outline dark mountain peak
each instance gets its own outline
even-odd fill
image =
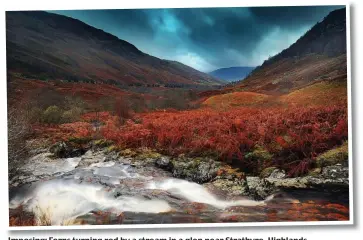
[[[289,58],[302,57],[309,54],[321,54],[329,56],[337,56],[341,54],[346,53],[346,9],[342,8],[333,11],[328,14],[322,21],[316,24],[293,44],[288,48],[284,50],[280,53],[272,57],[264,62],[262,66],[267,65],[271,63],[285,58]],[[256,68],[255,72],[256,71],[260,68]]]
[[[262,65],[256,68],[242,81],[237,84],[235,89],[249,91],[253,91],[274,94],[278,94],[290,92],[291,90],[300,88],[317,81],[333,79],[346,79],[346,9],[342,8],[331,12],[320,22],[316,24],[293,44],[289,47],[278,54],[264,61]]]

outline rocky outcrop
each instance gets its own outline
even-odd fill
[[[68,143],[64,142],[59,142],[54,144],[49,148],[49,152],[53,154],[55,158],[66,158],[77,157],[82,155],[85,153],[86,149],[73,146]]]
[[[279,190],[276,186],[268,181],[265,180],[267,179],[256,177],[247,177],[246,180],[247,180],[248,194],[250,196],[257,200],[262,200],[266,198]]]
[[[156,161],[156,165],[164,169],[172,172],[173,177],[180,178],[199,183],[204,183],[210,181],[217,176],[217,172],[222,165],[221,163],[208,158],[186,158],[182,157],[174,159],[169,159],[165,157],[161,157]]]
[[[272,194],[282,190],[295,189],[320,189],[329,190],[334,189],[334,191],[344,190],[349,187],[349,168],[340,164],[336,164],[336,165],[324,167],[321,172],[314,175],[302,176],[304,177],[287,178],[285,173],[281,170],[277,169],[273,170],[270,175],[264,178],[256,177],[247,177],[247,182],[249,194],[256,199],[264,199],[268,196]]]
[[[249,196],[257,200],[262,200],[278,192],[293,189],[343,189],[349,186],[348,173],[348,167],[344,164],[338,164],[314,169],[306,176],[289,178],[285,171],[274,167],[270,167],[263,170],[259,176],[246,176],[239,169],[235,169],[225,164],[206,158],[188,158],[182,157],[173,159],[165,156],[161,156],[154,161],[156,166],[172,173],[173,177],[184,179],[199,183],[203,183],[213,191],[222,191],[226,197],[243,196]]]
[[[161,156],[163,157],[158,158],[155,163],[156,166],[160,168],[165,170],[172,171],[173,169],[173,165],[170,158],[165,156]]]
[[[111,160],[109,156],[103,151],[96,151],[88,150],[82,157],[77,167],[85,167],[95,163],[99,163],[106,162]]]
[[[30,159],[31,164],[27,167],[29,171],[27,172],[32,172],[31,176],[23,175],[23,177],[15,180],[13,185],[20,185],[40,179],[49,178],[48,172],[60,172],[74,168],[82,168],[90,166],[94,164],[111,161],[129,165],[137,169],[141,172],[148,171],[153,168],[158,169],[169,176],[203,184],[214,192],[221,192],[222,195],[228,198],[232,198],[240,196],[249,196],[257,200],[263,200],[275,193],[291,189],[335,189],[333,190],[346,189],[349,185],[349,170],[347,161],[345,155],[340,160],[338,164],[328,165],[328,163],[335,163],[335,161],[324,161],[323,167],[318,167],[310,171],[307,176],[289,178],[284,170],[279,169],[275,167],[270,167],[262,170],[259,176],[246,176],[240,169],[231,167],[227,164],[206,157],[192,158],[182,155],[174,158],[162,155],[146,149],[138,152],[134,152],[130,150],[116,151],[111,151],[108,142],[106,147],[101,147],[107,143],[94,144],[85,151],[88,148],[78,148],[69,143],[61,142],[50,147],[50,153],[40,153]],[[160,173],[152,173],[151,175],[160,176]],[[331,157],[331,151],[324,158]],[[55,156],[59,157],[57,161],[53,159]],[[80,156],[71,158],[68,156]]]

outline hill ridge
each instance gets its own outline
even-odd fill
[[[96,28],[76,19],[58,14],[41,11],[21,11],[11,12],[7,11],[6,16],[7,60],[8,70],[18,72],[35,75],[45,75],[45,78],[70,79],[77,81],[112,82],[120,84],[151,84],[194,85],[220,85],[220,81],[204,73],[183,64],[168,60],[158,58],[141,51],[133,44],[103,30]]]

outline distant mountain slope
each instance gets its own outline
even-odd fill
[[[258,67],[244,80],[228,91],[249,91],[278,94],[290,92],[295,89],[303,87],[313,82],[322,80],[339,79],[346,80],[347,71],[346,52],[346,9],[342,8],[331,12],[320,22],[315,25],[291,46],[280,53],[265,61],[262,65]]]
[[[227,82],[231,82],[241,80],[242,80],[256,67],[231,67],[227,68],[221,68],[216,70],[209,73],[210,75]]]
[[[39,11],[25,11],[23,12],[6,12],[7,67],[9,71],[22,73],[40,78],[59,79],[71,81],[78,81],[104,83],[118,85],[141,84],[200,85],[219,85],[220,81],[206,74],[178,62],[159,59],[142,52],[133,45],[110,34],[95,28],[75,19],[51,13]]]

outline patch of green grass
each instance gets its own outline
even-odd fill
[[[120,149],[115,145],[109,145],[111,146],[107,147],[107,152],[112,152],[117,151]]]
[[[261,173],[263,169],[264,169],[269,166],[271,166],[271,162],[273,158],[273,155],[266,150],[266,149],[261,146],[256,146],[254,150],[253,151],[246,154],[245,156],[245,160],[249,161],[251,164],[255,166],[254,168],[255,170],[253,171],[257,174]]]
[[[103,148],[108,147],[112,145],[113,145],[113,141],[104,139],[98,139],[100,140],[95,140],[94,143],[95,146]]]
[[[148,149],[146,149],[142,151],[137,157],[137,158],[142,159],[147,159],[149,158],[154,159],[162,157],[160,156],[162,155],[158,153]]]
[[[317,157],[316,162],[316,163],[318,167],[322,167],[329,166],[348,161],[348,143],[346,140],[342,145],[338,147],[327,151]]]
[[[268,161],[272,159],[273,155],[271,154],[266,150],[262,147],[261,146],[257,146],[253,151],[246,154],[245,157],[246,159],[253,160],[259,160]]]

